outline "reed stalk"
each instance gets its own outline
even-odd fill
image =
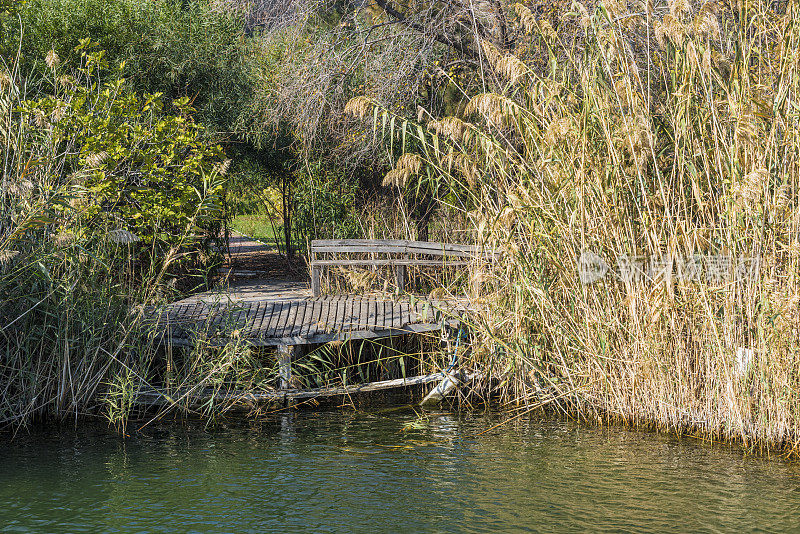
[[[502,254],[500,261],[475,267],[472,279],[484,310],[477,322],[473,361],[495,379],[504,402],[525,404],[542,392],[553,397],[569,391],[570,406],[586,416],[740,441],[752,447],[785,447],[794,452],[800,440],[799,330],[800,278],[800,184],[797,179],[800,150],[796,105],[800,80],[795,53],[800,40],[800,16],[796,3],[734,2],[728,6],[674,0],[666,4],[576,3],[556,21],[515,4],[521,40],[511,52],[484,42],[488,93],[472,95],[462,116],[433,118],[419,124],[381,117],[391,113],[363,97],[350,102],[348,111],[367,117],[377,107],[377,125],[397,125],[391,133],[409,147],[423,163],[410,169],[405,153],[389,178],[419,179],[448,192],[439,201],[464,209],[478,242]],[[586,264],[608,266],[604,277],[585,284]]]
[[[40,80],[27,79],[17,70],[18,60],[0,63],[0,272],[0,428],[38,421],[86,416],[103,417],[124,428],[137,392],[163,378],[157,364],[164,357],[145,321],[144,307],[158,305],[178,294],[174,283],[210,261],[209,236],[221,214],[215,204],[225,164],[219,160],[220,152],[197,141],[190,119],[152,113],[160,103],[154,95],[140,97],[128,91],[119,77],[103,82],[104,55],[87,40],[79,45],[85,50],[80,68],[65,70],[53,51],[44,59],[51,74]],[[174,173],[173,167],[189,161],[199,166],[201,177],[190,198],[170,198],[171,220],[153,227],[140,223],[153,212],[127,217],[124,211],[125,194],[113,202],[103,199],[104,189],[128,182],[144,184],[127,195],[148,194],[147,183]],[[184,384],[206,383],[231,370],[231,358],[218,354],[211,365],[197,365],[204,355],[176,370],[175,377]],[[157,153],[143,164],[137,158],[160,145],[179,152],[174,165]],[[177,142],[172,138],[159,145],[158,129],[175,127]],[[111,154],[98,148],[103,145],[117,147]]]

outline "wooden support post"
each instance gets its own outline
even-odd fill
[[[291,386],[291,364],[295,351],[295,346],[291,345],[277,345],[277,355],[279,366],[279,383],[280,389],[289,389]]]
[[[311,283],[312,293],[313,297],[319,297],[321,293],[321,266],[312,266],[312,278]]]
[[[395,265],[394,270],[396,285],[400,293],[404,292],[405,288],[406,270],[406,265]]]

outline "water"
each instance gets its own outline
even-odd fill
[[[530,420],[512,423],[479,437],[475,435],[498,421],[493,417],[438,414],[418,421],[414,413],[358,414],[336,412],[280,415],[256,425],[209,430],[180,423],[150,427],[125,438],[101,429],[36,433],[4,441],[0,450],[0,532],[577,532],[663,532],[800,531],[800,467],[785,462],[748,457],[736,450],[626,430],[589,428],[564,422]]]

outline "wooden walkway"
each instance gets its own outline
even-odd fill
[[[172,304],[161,310],[151,309],[149,321],[167,343],[176,346],[190,346],[202,339],[209,345],[219,346],[234,342],[255,346],[292,346],[383,337],[412,333],[422,333],[441,329],[443,324],[452,325],[466,309],[453,302],[406,298],[394,300],[386,298],[363,296],[332,296],[291,300],[271,300],[218,303],[200,301]]]
[[[316,344],[384,338],[408,334],[421,334],[459,326],[474,309],[468,300],[415,297],[404,294],[405,267],[409,265],[444,265],[450,256],[457,256],[471,246],[428,243],[360,240],[356,246],[349,242],[316,242],[317,252],[327,254],[338,252],[359,255],[370,254],[371,258],[317,259],[316,275],[311,282],[319,292],[321,266],[344,265],[388,266],[394,269],[399,297],[384,292],[360,295],[314,296],[308,282],[288,273],[265,270],[243,273],[240,255],[251,255],[244,267],[270,265],[267,257],[276,255],[263,245],[243,236],[233,236],[231,261],[218,288],[162,307],[152,307],[145,310],[145,321],[155,339],[167,346],[187,347],[204,346],[221,347],[231,344],[260,347],[273,347],[277,362],[277,385],[257,391],[188,391],[180,395],[181,401],[206,403],[209,399],[246,404],[268,401],[291,403],[305,399],[341,396],[452,381],[449,371],[422,376],[399,378],[372,383],[298,390],[292,375],[292,361]],[[139,402],[148,405],[171,405],[178,401],[175,393],[156,389],[139,393]],[[420,259],[415,256],[437,256],[437,260]],[[380,253],[391,256],[380,260],[372,258]]]

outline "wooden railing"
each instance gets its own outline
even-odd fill
[[[486,256],[477,245],[470,245],[401,240],[381,240],[347,239],[345,240],[314,240],[311,244],[311,278],[312,292],[315,297],[321,294],[321,277],[325,267],[386,266],[392,267],[399,290],[403,291],[405,286],[407,266],[465,266],[473,262],[477,257]]]

